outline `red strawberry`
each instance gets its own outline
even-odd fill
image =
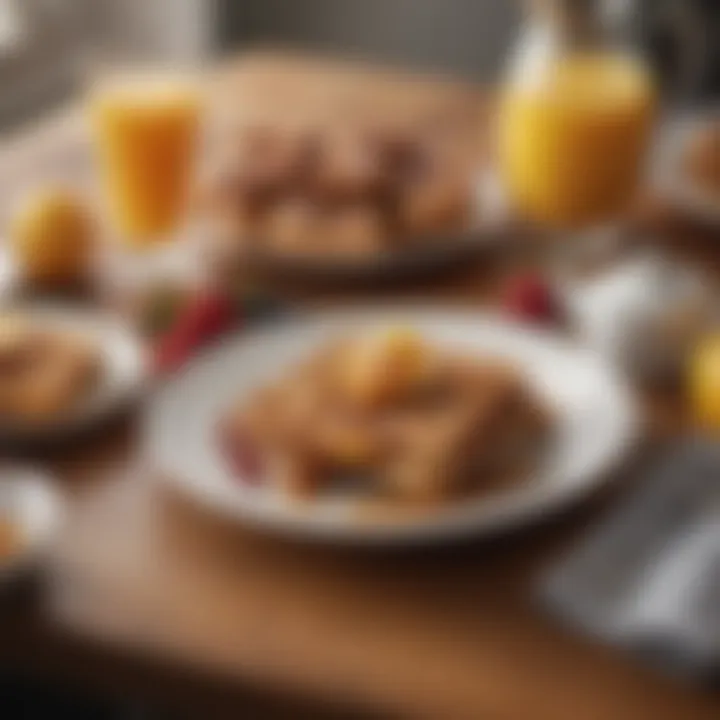
[[[560,314],[557,300],[551,288],[545,279],[537,273],[528,272],[510,278],[501,294],[501,305],[510,315],[522,321],[539,323],[552,322],[558,320]]]
[[[262,479],[263,464],[261,455],[256,445],[245,431],[240,427],[231,427],[221,424],[220,431],[220,443],[222,451],[233,473],[240,479],[249,484],[256,484]]]
[[[155,358],[156,368],[161,371],[169,371],[177,368],[191,356],[193,352],[228,328],[238,316],[231,299],[223,295],[206,292],[191,298],[182,310],[173,326],[161,339],[156,347]]]

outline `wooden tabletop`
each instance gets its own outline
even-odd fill
[[[720,698],[641,669],[621,653],[568,633],[536,606],[532,590],[544,569],[633,478],[631,467],[619,474],[609,490],[585,506],[508,537],[445,548],[404,551],[353,551],[291,544],[255,535],[207,516],[170,494],[141,463],[136,418],[129,417],[43,459],[57,472],[69,501],[70,523],[46,566],[41,587],[8,595],[0,600],[0,661],[82,687],[144,697],[200,717],[238,716],[242,711],[262,717],[387,716],[527,720],[700,720],[720,717]],[[293,103],[302,102],[302,83],[322,94],[333,83],[342,88],[362,86],[363,97],[380,98],[385,109],[406,93],[390,113],[451,104],[470,127],[485,110],[479,93],[464,86],[435,80],[407,79],[333,63],[262,56],[237,64],[216,83],[236,105],[262,114],[269,96],[273,114],[283,111],[276,87],[294,87]],[[0,168],[0,186],[19,188],[55,175],[89,183],[88,143],[77,108],[7,144]],[[509,258],[483,258],[474,266],[430,284],[384,291],[481,306],[496,275]],[[671,238],[686,237],[662,218]],[[666,437],[683,429],[665,423]]]

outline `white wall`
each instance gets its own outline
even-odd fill
[[[4,126],[21,121],[40,112],[50,103],[61,100],[71,91],[75,83],[76,67],[74,55],[77,42],[74,32],[76,27],[70,20],[69,10],[73,9],[71,5],[51,0],[13,0],[3,5],[5,28],[14,28],[14,40],[2,46],[0,54],[0,83],[2,90],[0,97],[0,125]]]
[[[117,54],[119,59],[137,58],[170,61],[190,62],[205,55],[211,48],[215,32],[214,19],[215,0],[78,0],[85,4],[92,28],[93,42],[100,46],[100,51]]]
[[[41,114],[83,88],[92,61],[123,62],[142,59],[189,64],[205,55],[212,47],[216,28],[214,17],[215,0],[13,0],[26,30],[26,36],[16,49],[0,48],[0,82],[4,91],[0,95],[0,129]]]
[[[407,65],[445,70],[488,81],[493,79],[503,64],[509,47],[513,41],[523,4],[522,0],[219,0],[225,22],[220,28],[225,45],[231,46],[248,42],[283,42],[340,53],[357,54]]]

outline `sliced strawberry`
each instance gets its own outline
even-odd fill
[[[250,484],[257,484],[263,479],[263,467],[262,456],[255,442],[250,438],[249,434],[240,427],[225,425],[221,425],[220,432],[220,442],[223,454],[230,466],[233,473],[240,481]]]
[[[185,333],[200,340],[213,337],[227,329],[237,316],[234,304],[228,296],[215,293],[204,293],[193,298],[179,320],[177,327],[179,332]]]
[[[513,317],[526,322],[544,323],[557,321],[560,317],[560,309],[556,297],[547,281],[540,274],[529,272],[511,277],[501,292],[501,305],[505,311]]]
[[[190,299],[179,315],[174,325],[158,342],[155,353],[155,366],[158,371],[170,371],[179,367],[198,349],[237,322],[239,314],[230,298],[220,294],[204,293]]]

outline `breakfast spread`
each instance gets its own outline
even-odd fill
[[[312,497],[343,485],[351,477],[368,494],[407,502],[434,503],[468,495],[493,486],[499,477],[524,469],[537,456],[550,427],[550,414],[516,369],[499,360],[469,356],[429,345],[413,330],[399,328],[331,342],[270,387],[262,388],[249,400],[232,409],[221,424],[221,441],[233,467],[251,481],[259,475],[294,497]]]
[[[346,260],[352,268],[382,256],[422,254],[422,249],[443,247],[473,232],[490,214],[477,208],[478,152],[447,119],[433,125],[414,111],[406,114],[318,110],[317,117],[284,117],[283,112],[238,114],[229,132],[198,141],[205,115],[195,88],[159,83],[107,87],[94,95],[91,110],[112,233],[121,251],[149,267],[186,220],[205,219],[222,233],[201,238],[209,256],[219,239],[240,257],[255,256]],[[312,354],[275,383],[242,388],[242,399],[226,412],[226,400],[212,412],[210,439],[238,480],[272,488],[291,498],[358,494],[400,505],[431,507],[451,500],[472,498],[531,475],[552,429],[561,425],[513,363],[434,344],[414,331],[402,328],[344,337],[311,350]],[[509,81],[499,99],[499,145],[486,153],[514,208],[546,229],[586,226],[618,215],[634,187],[653,107],[652,89],[640,69],[613,56],[560,58],[537,89]],[[9,425],[67,418],[87,398],[100,377],[100,342],[13,316],[0,321],[0,416]],[[133,295],[147,320],[154,373],[173,374],[202,346],[254,317],[247,291],[238,302],[228,280],[250,284],[257,279],[228,262],[228,277],[211,271]],[[36,283],[72,282],[88,270],[97,235],[88,211],[70,192],[51,190],[32,195],[11,226],[11,247],[25,278]],[[562,295],[543,267],[513,275],[498,289],[507,334],[526,332],[518,323],[563,329],[572,315],[585,340],[605,337],[606,322],[589,307],[577,308]],[[628,330],[656,358],[660,344],[684,350],[688,313],[669,313],[654,345],[625,312]],[[708,177],[717,134],[698,137],[696,174]],[[681,304],[671,282],[661,278],[656,292],[674,306]],[[188,208],[185,199],[198,166],[199,203]],[[214,377],[226,393],[231,377]],[[178,258],[190,244],[176,243]],[[173,416],[188,418],[194,407]],[[210,384],[197,398],[213,393]]]

